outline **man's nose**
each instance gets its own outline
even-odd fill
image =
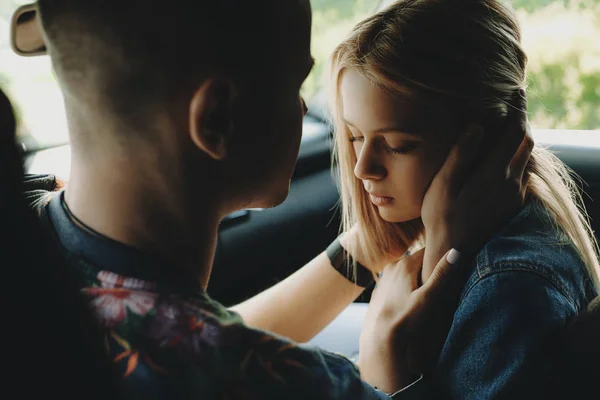
[[[378,154],[375,143],[371,142],[365,142],[357,156],[357,162],[354,171],[355,176],[359,179],[363,180],[381,180],[387,175],[387,171],[381,162],[381,158]]]

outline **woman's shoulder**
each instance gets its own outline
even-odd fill
[[[584,308],[595,294],[588,271],[583,260],[572,242],[562,229],[555,223],[547,211],[539,201],[532,200],[497,234],[493,236],[476,256],[472,274],[467,284],[466,291],[483,280],[499,275],[511,274],[516,277],[526,274],[534,274],[541,278],[531,282],[544,282],[569,300],[577,310]]]

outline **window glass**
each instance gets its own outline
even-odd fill
[[[50,145],[67,141],[67,126],[62,97],[51,69],[49,56],[27,57],[20,56],[14,53],[10,45],[10,22],[14,11],[21,5],[32,3],[32,1],[22,0],[1,0],[0,5],[0,57],[0,86],[9,96],[14,105],[18,123],[18,134],[28,147],[34,147],[38,145]]]
[[[522,33],[522,42],[528,56],[528,102],[531,124],[534,128],[595,130],[600,129],[600,0],[505,0],[516,10]],[[382,7],[392,3],[392,0],[384,0]]]
[[[313,14],[311,51],[315,60],[315,65],[310,75],[303,85],[302,94],[308,100],[315,95],[323,85],[324,74],[329,57],[336,45],[340,43],[358,22],[375,13],[382,0],[310,0]]]
[[[535,128],[559,128],[588,130],[600,128],[600,0],[513,0],[523,32],[523,42],[529,57],[528,78],[530,119]],[[22,57],[13,53],[10,46],[9,29],[11,15],[17,7],[32,1],[22,0],[1,0],[0,5],[0,45],[0,84],[15,103],[19,125],[19,134],[24,141],[42,145],[65,142],[67,138],[67,127],[62,99],[47,56],[31,57]],[[329,55],[337,43],[344,39],[356,23],[375,12],[380,6],[380,0],[312,0],[313,16],[312,52],[316,62],[314,69],[302,88],[303,95],[308,99],[314,98],[322,87],[325,69]],[[323,101],[312,104],[324,105]]]

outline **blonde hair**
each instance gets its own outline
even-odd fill
[[[465,129],[468,118],[481,122],[485,128],[501,125],[506,114],[511,100],[525,84],[526,55],[521,47],[519,25],[512,11],[498,0],[400,0],[381,12],[359,23],[344,42],[335,49],[331,59],[331,114],[336,133],[333,159],[339,170],[339,181],[342,203],[342,229],[347,230],[358,223],[366,233],[358,240],[366,262],[374,262],[382,252],[396,250],[405,251],[422,239],[423,226],[420,220],[397,224],[384,221],[368,198],[361,182],[353,173],[357,159],[349,139],[350,134],[344,122],[339,90],[341,75],[345,69],[352,68],[368,78],[373,84],[394,95],[411,99],[438,102],[458,115],[464,126],[452,128]],[[525,171],[529,178],[527,195],[539,199],[552,217],[555,223],[568,237],[576,247],[596,284],[599,280],[598,245],[591,229],[578,188],[571,176],[571,172],[555,155],[543,148],[535,147]]]

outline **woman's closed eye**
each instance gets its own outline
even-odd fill
[[[392,154],[405,154],[409,153],[414,150],[418,147],[419,142],[415,141],[410,141],[412,142],[406,142],[399,146],[395,146],[393,147],[389,145],[385,142],[383,144],[385,150]]]
[[[389,145],[385,139],[382,136],[379,141],[384,150],[391,154],[406,154],[412,151],[418,147],[419,141],[407,141],[398,146],[393,146]],[[349,140],[351,144],[364,142],[364,136],[356,136],[352,135]]]

